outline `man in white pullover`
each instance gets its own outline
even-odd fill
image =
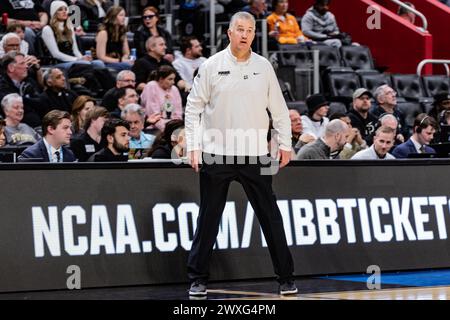
[[[252,52],[250,48],[255,35],[255,19],[247,12],[238,12],[232,17],[228,33],[230,44],[226,49],[214,55],[201,65],[187,102],[185,115],[188,158],[192,167],[198,172],[200,159],[204,161],[200,171],[200,208],[197,226],[188,260],[188,274],[191,284],[189,292],[190,296],[203,296],[207,294],[208,264],[217,235],[222,213],[225,206],[229,185],[233,180],[241,183],[258,218],[266,239],[280,287],[279,292],[283,295],[298,293],[293,278],[293,260],[287,245],[281,216],[272,187],[272,176],[268,174],[270,162],[267,139],[269,124],[268,110],[272,117],[279,147],[280,167],[286,166],[290,162],[291,148],[291,131],[289,113],[272,66],[266,59]]]

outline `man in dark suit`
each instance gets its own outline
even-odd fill
[[[424,113],[420,113],[415,119],[413,129],[414,132],[410,139],[403,143],[399,145],[393,150],[392,154],[396,158],[408,158],[412,154],[418,154],[423,153],[434,154],[436,153],[434,149],[428,146],[433,139],[435,133],[437,128],[437,124],[435,119]]]
[[[18,157],[19,162],[24,162],[33,159],[38,162],[74,162],[76,159],[71,150],[64,146],[69,144],[72,133],[71,128],[71,118],[68,112],[57,110],[52,110],[44,116],[42,121],[43,139],[42,139],[33,145],[24,150],[22,154]]]

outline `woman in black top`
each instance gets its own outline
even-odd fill
[[[126,14],[124,9],[119,6],[114,6],[109,9],[103,22],[99,27],[99,30],[96,37],[96,54],[97,58],[104,62],[106,66],[118,70],[118,71],[130,69],[134,61],[130,59],[130,52],[126,32],[127,32],[125,24]]]
[[[170,62],[173,62],[174,58],[172,44],[172,40],[171,36],[169,32],[158,25],[159,20],[159,16],[158,11],[155,7],[150,6],[143,9],[142,19],[143,23],[134,34],[134,43],[136,47],[138,57],[141,57],[147,54],[145,44],[148,38],[152,36],[161,36],[165,40],[167,49],[164,58]]]

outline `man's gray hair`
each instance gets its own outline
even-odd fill
[[[3,48],[4,48],[6,52],[6,49],[7,43],[10,39],[14,38],[18,39],[20,44],[21,39],[20,38],[16,33],[11,32],[6,34],[2,37]]]
[[[123,70],[119,72],[116,77],[116,81],[119,81],[124,79],[127,74],[131,74],[134,78],[136,78],[135,73],[133,71],[129,70]]]
[[[334,119],[327,124],[325,130],[325,136],[331,136],[338,133],[342,133],[348,130],[348,125],[343,121],[339,119]]]
[[[234,28],[237,21],[238,20],[247,20],[252,22],[254,28],[256,28],[256,22],[254,16],[247,12],[241,11],[236,13],[232,16],[232,17],[230,21],[229,28],[231,30]]]
[[[1,101],[1,105],[3,109],[4,112],[8,110],[9,110],[13,103],[19,101],[23,103],[23,99],[22,98],[19,94],[15,93],[12,93],[5,96],[4,97]]]
[[[374,93],[374,97],[377,102],[379,101],[379,97],[381,97],[385,95],[385,92],[387,88],[389,88],[390,87],[386,84],[385,84],[376,88],[376,89]]]
[[[127,114],[132,113],[137,113],[141,118],[144,124],[145,120],[145,109],[141,106],[139,104],[135,104],[133,103],[125,106],[121,113],[121,118],[124,119],[126,118]]]

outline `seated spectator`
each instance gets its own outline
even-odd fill
[[[134,90],[136,83],[136,78],[134,72],[127,70],[123,70],[118,73],[116,77],[116,82],[115,86],[109,90],[104,94],[103,99],[101,105],[106,108],[110,112],[114,110],[118,107],[117,102],[117,94],[118,89],[126,87],[133,88]]]
[[[347,115],[350,119],[352,127],[356,128],[359,132],[368,145],[372,145],[372,135],[375,131],[375,126],[378,120],[375,116],[370,113],[369,112],[371,105],[371,98],[373,97],[372,93],[368,90],[364,88],[358,88],[353,94],[353,99],[352,108],[348,111]]]
[[[312,136],[316,139],[324,136],[325,129],[326,125],[328,124],[329,120],[326,116],[329,110],[329,103],[322,94],[314,94],[307,97],[306,102],[307,107],[308,111],[307,115],[302,115],[303,132]]]
[[[126,14],[124,9],[119,6],[113,6],[108,11],[102,23],[99,27],[99,30],[96,37],[96,57],[105,63],[106,67],[115,69],[116,70],[127,70],[131,68],[134,62],[134,61],[130,59],[130,51],[126,32],[127,30],[125,23]]]
[[[46,87],[45,91],[40,95],[40,100],[42,107],[41,111],[42,117],[50,111],[55,109],[70,112],[72,111],[72,106],[75,100],[78,96],[78,94],[71,90],[66,88],[66,80],[64,74],[60,69],[56,68],[50,68],[45,72],[44,77],[44,83]]]
[[[440,126],[440,118],[443,111],[449,111],[450,109],[450,96],[449,92],[440,92],[433,96],[433,98],[432,109],[429,111],[428,115],[429,115],[435,119],[438,123]]]
[[[4,130],[8,144],[16,146],[20,145],[33,144],[38,141],[41,137],[35,130],[26,124],[20,122],[23,120],[24,112],[23,102],[22,98],[16,93],[6,95],[2,100],[1,103],[3,111],[5,115],[5,121],[6,125]]]
[[[410,135],[407,127],[405,122],[405,118],[404,114],[397,109],[397,100],[396,98],[397,94],[392,88],[387,85],[383,85],[378,87],[375,91],[374,95],[377,105],[377,106],[370,111],[372,115],[378,118],[387,113],[392,114],[397,118],[398,122],[398,133],[396,139],[400,141],[404,142],[406,138]]]
[[[332,0],[316,0],[314,5],[307,10],[301,21],[302,29],[305,36],[315,41],[320,42],[335,47],[341,47],[344,41],[346,45],[351,45],[351,40],[347,34],[340,32],[334,14],[329,11],[329,5]]]
[[[182,119],[183,115],[183,112],[180,93],[176,87],[174,86],[176,73],[175,69],[169,66],[161,66],[158,70],[152,73],[154,80],[150,81],[145,87],[141,95],[141,104],[145,109],[148,116],[152,115],[156,113],[161,113],[161,119],[153,125],[161,131],[164,131],[165,124],[172,119]]]
[[[339,119],[346,123],[348,127],[348,137],[347,142],[342,150],[339,155],[339,159],[345,160],[349,159],[358,152],[367,148],[367,143],[362,137],[358,129],[357,128],[353,128],[351,122],[350,118],[346,115],[342,113],[336,112],[330,117],[330,121],[335,119]]]
[[[177,57],[173,63],[173,66],[184,81],[192,88],[194,77],[194,71],[198,69],[203,62],[207,59],[201,55],[203,49],[201,44],[196,37],[190,36],[192,37],[183,37],[181,40],[181,51],[183,55],[182,57]]]
[[[17,23],[24,27],[25,27],[25,39],[29,46],[29,54],[33,55],[37,55],[36,42],[37,35],[48,22],[48,16],[39,1],[31,0],[22,1],[0,0],[0,4],[1,12],[8,14],[8,24]]]
[[[25,159],[35,159],[35,161],[56,163],[59,162],[74,162],[76,159],[71,150],[66,145],[70,144],[71,133],[71,126],[70,113],[58,110],[53,110],[44,116],[42,123],[43,139],[42,139],[33,145],[24,150],[18,159],[19,162],[28,160]]]
[[[28,56],[29,47],[28,43],[24,40],[25,36],[25,27],[17,23],[12,23],[14,24],[8,24],[7,30],[7,34],[4,35],[0,42],[0,59],[7,52],[4,47],[8,47],[13,46],[13,50],[18,51],[26,56],[27,54]],[[18,48],[16,43],[8,44],[10,45],[5,45],[4,42],[9,36],[10,38],[12,33],[19,37],[19,46]]]
[[[306,159],[331,159],[337,157],[339,153],[347,142],[348,138],[348,126],[342,121],[338,119],[334,119],[326,125],[325,133],[323,138],[319,138],[315,141],[306,145],[300,149],[296,157],[297,160]]]
[[[259,20],[264,19],[266,18],[268,14],[266,0],[249,0],[247,5],[241,9],[243,10],[241,11],[246,11],[254,16],[255,20]],[[257,28],[258,30],[258,25]]]
[[[55,67],[66,69],[69,69],[74,64],[83,64],[92,65],[99,68],[104,68],[105,64],[99,60],[93,60],[92,56],[84,55],[79,51],[78,45],[75,36],[74,28],[68,14],[68,5],[63,1],[52,1],[50,9],[50,20],[49,25],[45,26],[42,31],[42,38],[51,56],[60,63]]]
[[[166,52],[166,46],[165,41],[161,36],[156,36],[148,39],[146,43],[147,54],[141,58],[137,60],[132,69],[136,76],[136,90],[141,93],[145,86],[150,79],[151,72],[156,70],[163,65],[168,65],[172,67],[172,64],[168,61],[164,59]],[[179,89],[183,91],[186,87],[186,84],[181,78],[177,72],[176,74],[176,84]]]
[[[146,42],[150,37],[154,36],[158,36],[162,37],[165,41],[166,47],[166,52],[163,58],[169,62],[173,62],[175,57],[174,58],[172,43],[172,38],[170,33],[162,27],[158,25],[159,21],[159,14],[158,9],[152,6],[150,6],[143,9],[142,14],[142,25],[135,31],[134,36],[134,43],[136,47],[137,51],[137,56],[140,58],[147,55]]]
[[[398,15],[407,21],[413,24],[415,23],[415,21],[416,15],[411,11],[401,6],[399,6],[397,13]],[[413,9],[415,9],[415,6],[410,2],[402,2],[406,5],[407,5]]]
[[[114,5],[113,1],[109,0],[78,0],[78,6],[80,7],[81,15],[81,23],[85,32],[96,32],[98,28],[99,24],[106,15],[106,12]]]
[[[121,114],[121,118],[126,121],[127,121],[130,126],[130,131],[129,133],[130,137],[130,141],[129,145],[130,149],[150,149],[155,140],[155,136],[150,134],[143,133],[145,121],[145,109],[137,104],[128,104],[123,110]],[[160,114],[156,115],[160,118]]]
[[[0,119],[0,148],[3,147],[7,144],[6,134],[5,133],[5,129],[6,123],[4,119]]]
[[[267,22],[268,26],[269,36],[274,38],[281,44],[295,44],[304,42],[308,40],[301,31],[295,16],[287,13],[288,7],[288,0],[272,0],[272,7],[274,11],[267,18]]]
[[[183,120],[176,119],[169,121],[166,125],[165,130],[158,135],[152,147],[148,153],[148,156],[155,159],[174,159],[181,158],[186,156],[186,151],[184,131],[184,124]]]
[[[39,102],[40,88],[36,82],[32,78],[28,76],[27,60],[24,55],[15,51],[10,51],[2,59],[2,65],[0,81],[0,99],[10,93],[16,93],[23,97],[24,107],[24,117],[23,122],[34,128],[35,127],[40,127],[41,119],[39,110],[42,109]]]
[[[77,97],[73,103],[71,115],[72,115],[72,130],[74,137],[84,132],[84,125],[88,111],[95,107],[95,101],[91,96],[82,95]]]
[[[289,114],[291,122],[292,144],[292,153],[294,157],[298,152],[298,150],[304,145],[314,141],[315,139],[314,137],[308,134],[304,134],[303,131],[302,120],[300,115],[298,111],[294,109],[290,109]]]
[[[378,121],[375,126],[375,130],[376,130],[380,127],[388,127],[392,129],[396,132],[396,136],[394,140],[394,145],[393,143],[392,149],[396,146],[404,142],[403,140],[397,139],[403,137],[400,135],[398,135],[399,129],[399,124],[398,120],[393,114],[387,113],[386,114],[382,114],[378,120]],[[374,134],[373,132],[371,139],[372,142]]]
[[[139,100],[139,97],[135,89],[127,87],[122,87],[124,88],[117,89],[116,94],[117,104],[117,108],[111,112],[110,113],[112,117],[121,119],[121,114],[127,104],[137,104]]]
[[[394,148],[392,153],[395,158],[408,158],[411,154],[426,153],[434,154],[436,153],[434,149],[428,146],[433,139],[435,133],[437,129],[437,124],[435,120],[431,117],[424,113],[420,113],[414,120],[413,132],[414,132],[410,139]]]
[[[88,160],[88,162],[111,162],[128,161],[128,156],[123,154],[129,151],[129,124],[125,121],[121,119],[110,119],[106,121],[101,131],[101,145],[106,146],[99,151],[93,154]]]
[[[366,149],[360,151],[351,157],[352,160],[386,160],[395,159],[395,157],[389,153],[393,145],[396,133],[396,130],[389,127],[382,126],[377,129],[374,137],[372,146]]]
[[[105,122],[108,120],[109,116],[108,111],[102,107],[95,106],[87,112],[86,116],[86,120],[84,126],[84,131],[80,136],[74,137],[70,140],[70,147],[78,161],[83,162],[87,161],[88,158],[95,153],[101,150],[101,131]]]

